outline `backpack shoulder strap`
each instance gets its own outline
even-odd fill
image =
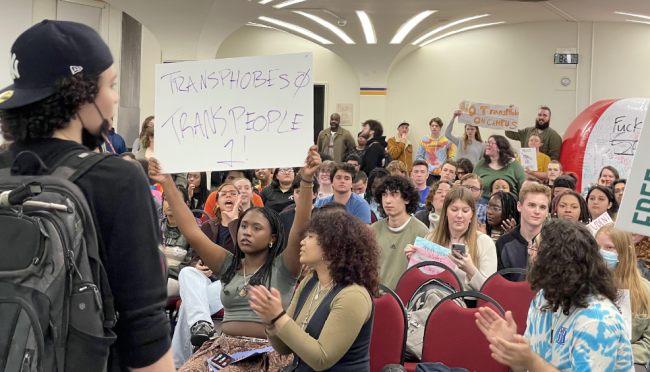
[[[80,150],[76,150],[68,153],[54,165],[52,175],[55,176],[66,179],[73,183],[95,166],[95,165],[111,156],[116,156],[111,153],[97,153],[89,151]]]

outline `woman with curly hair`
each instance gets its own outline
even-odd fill
[[[589,224],[591,220],[590,214],[588,208],[587,203],[576,191],[571,190],[563,192],[553,199],[551,210],[551,218],[568,219],[574,222],[579,222],[585,224]]]
[[[503,235],[509,232],[520,223],[520,213],[517,206],[517,202],[514,196],[508,192],[502,192],[501,191],[492,195],[487,206],[486,215],[486,229],[485,233],[492,238],[495,243]]]
[[[596,240],[584,226],[564,219],[554,219],[545,224],[535,246],[528,250],[532,261],[527,278],[533,290],[540,290],[531,303],[524,336],[517,334],[517,326],[510,311],[506,312],[505,319],[488,308],[480,308],[477,313],[477,325],[489,340],[493,358],[502,364],[510,366],[514,372],[562,371],[631,371],[633,367],[632,351],[623,320],[615,304],[617,293],[612,272],[608,268],[600,253]]]
[[[280,355],[294,354],[293,364],[289,370],[304,371],[321,371],[325,370],[370,372],[369,349],[373,323],[374,307],[373,297],[379,297],[379,249],[373,233],[360,219],[346,212],[331,211],[326,213],[319,212],[315,213],[307,229],[307,236],[301,241],[300,264],[314,268],[314,273],[306,277],[297,289],[290,306],[284,311],[279,290],[259,285],[252,288],[250,304],[265,324],[270,343]]]
[[[454,250],[449,256],[450,260],[456,264],[455,272],[458,276],[465,290],[472,290],[479,291],[486,279],[497,271],[497,261],[496,248],[493,241],[488,236],[477,229],[476,202],[470,190],[462,187],[454,187],[445,198],[441,213],[440,222],[436,230],[429,233],[426,238],[434,243],[450,249],[453,243],[464,244],[467,252],[463,255]],[[408,260],[415,251],[414,247],[408,245],[405,251]]]
[[[209,240],[198,227],[190,210],[184,203],[176,190],[169,193],[168,200],[181,231],[195,251],[200,255],[203,262],[220,279],[222,286],[220,297],[225,311],[221,336],[215,338],[215,331],[209,319],[198,320],[192,327],[192,345],[197,346],[203,345],[186,364],[183,359],[175,359],[176,367],[184,371],[207,370],[206,359],[222,351],[229,354],[268,347],[263,321],[249,305],[250,286],[265,285],[279,290],[276,294],[284,306],[288,306],[301,272],[300,253],[300,243],[302,232],[308,225],[311,212],[314,174],[320,165],[320,159],[316,145],[310,148],[301,176],[301,197],[297,202],[295,220],[285,249],[284,229],[280,215],[271,209],[255,207],[247,210],[237,221],[235,247],[234,254]],[[223,369],[229,371],[244,369],[248,371],[278,371],[291,360],[271,351],[265,359],[256,359]],[[162,169],[158,160],[152,159],[150,163],[149,176],[167,188],[172,182],[170,175],[161,174]]]
[[[433,184],[425,201],[425,209],[421,211],[416,212],[414,216],[428,227],[430,231],[434,231],[440,220],[440,216],[445,197],[453,185],[451,181],[441,180]]]
[[[485,152],[482,159],[475,165],[473,172],[482,178],[484,185],[482,196],[478,203],[483,204],[487,204],[492,193],[492,184],[495,179],[504,179],[512,186],[510,192],[518,195],[521,184],[525,181],[526,175],[524,170],[520,163],[516,161],[516,156],[509,143],[505,137],[498,135],[492,135],[486,143]]]
[[[153,127],[155,123],[155,118],[154,116],[150,116],[146,118],[142,124],[140,134],[135,140],[133,144],[132,151],[132,153],[136,153],[141,149],[142,145],[142,141],[144,138],[148,127]]]
[[[614,283],[618,289],[628,290],[630,300],[632,316],[632,350],[635,366],[635,371],[646,371],[645,365],[650,358],[650,320],[648,316],[650,308],[650,282],[643,278],[638,270],[633,237],[632,234],[616,229],[613,223],[609,223],[598,230],[596,234],[596,240],[603,256],[614,277]]]

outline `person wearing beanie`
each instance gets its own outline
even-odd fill
[[[397,135],[387,140],[387,151],[391,156],[394,161],[398,160],[405,164],[407,168],[407,174],[410,174],[412,170],[412,162],[413,148],[411,143],[408,139],[407,135],[409,131],[410,124],[405,121],[401,121],[397,127]]]
[[[104,319],[115,323],[111,330],[104,328],[99,336],[85,332],[83,339],[88,341],[80,345],[74,343],[75,363],[83,365],[83,370],[110,371],[174,371],[170,335],[170,324],[165,312],[167,292],[164,274],[160,259],[160,231],[147,177],[141,169],[115,155],[93,153],[104,144],[119,96],[114,89],[118,75],[109,48],[95,30],[85,25],[73,22],[46,20],[33,26],[18,37],[11,49],[11,73],[14,83],[0,91],[0,128],[5,140],[14,142],[0,157],[0,169],[10,168],[11,176],[50,174],[63,159],[70,157],[101,157],[96,164],[74,181],[85,197],[93,216],[88,216],[97,230],[99,254],[109,285],[102,288],[103,294],[110,288],[117,319]],[[53,366],[41,365],[47,361],[38,356],[38,370],[63,370]],[[57,348],[57,354],[72,349],[63,341]],[[78,334],[83,331],[64,328],[65,333],[71,330]],[[75,370],[65,364],[65,371]],[[17,155],[29,151],[31,156]],[[1,242],[9,237],[0,237]],[[50,332],[59,331],[53,327]]]

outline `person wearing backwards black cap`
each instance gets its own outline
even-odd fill
[[[109,48],[92,28],[78,23],[46,20],[25,31],[12,46],[10,71],[14,84],[0,91],[0,126],[5,139],[13,142],[8,151],[12,158],[7,162],[4,153],[0,166],[9,167],[19,152],[32,151],[50,168],[69,152],[95,150],[101,146],[109,130],[108,118],[113,117],[113,109],[119,98],[114,86],[117,76]],[[106,270],[119,318],[113,330],[118,337],[111,351],[108,366],[108,371],[175,371],[170,347],[169,322],[164,311],[167,295],[159,258],[160,232],[156,221],[155,210],[148,183],[142,170],[116,156],[108,156],[89,170],[75,182],[84,194],[93,213],[99,240],[102,262]],[[36,157],[20,157],[12,169],[12,175],[42,174],[43,170]],[[101,370],[101,366],[88,366],[89,369]]]

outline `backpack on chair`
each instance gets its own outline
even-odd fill
[[[427,320],[430,314],[438,303],[447,296],[458,292],[455,288],[440,279],[432,278],[422,284],[414,293],[408,303],[407,309],[408,326],[406,348],[406,360],[411,361],[421,361],[422,356],[424,335]],[[463,300],[459,298],[452,301],[462,307],[467,307]]]
[[[117,320],[107,276],[101,261],[94,217],[83,194],[74,182],[99,162],[112,155],[77,150],[65,155],[60,162],[49,170],[34,152],[23,152],[17,155],[15,160],[25,157],[36,157],[41,163],[41,175],[11,176],[11,167],[14,161],[9,151],[0,155],[0,277],[0,372],[53,372],[106,371],[109,351],[117,336],[110,330]]]

